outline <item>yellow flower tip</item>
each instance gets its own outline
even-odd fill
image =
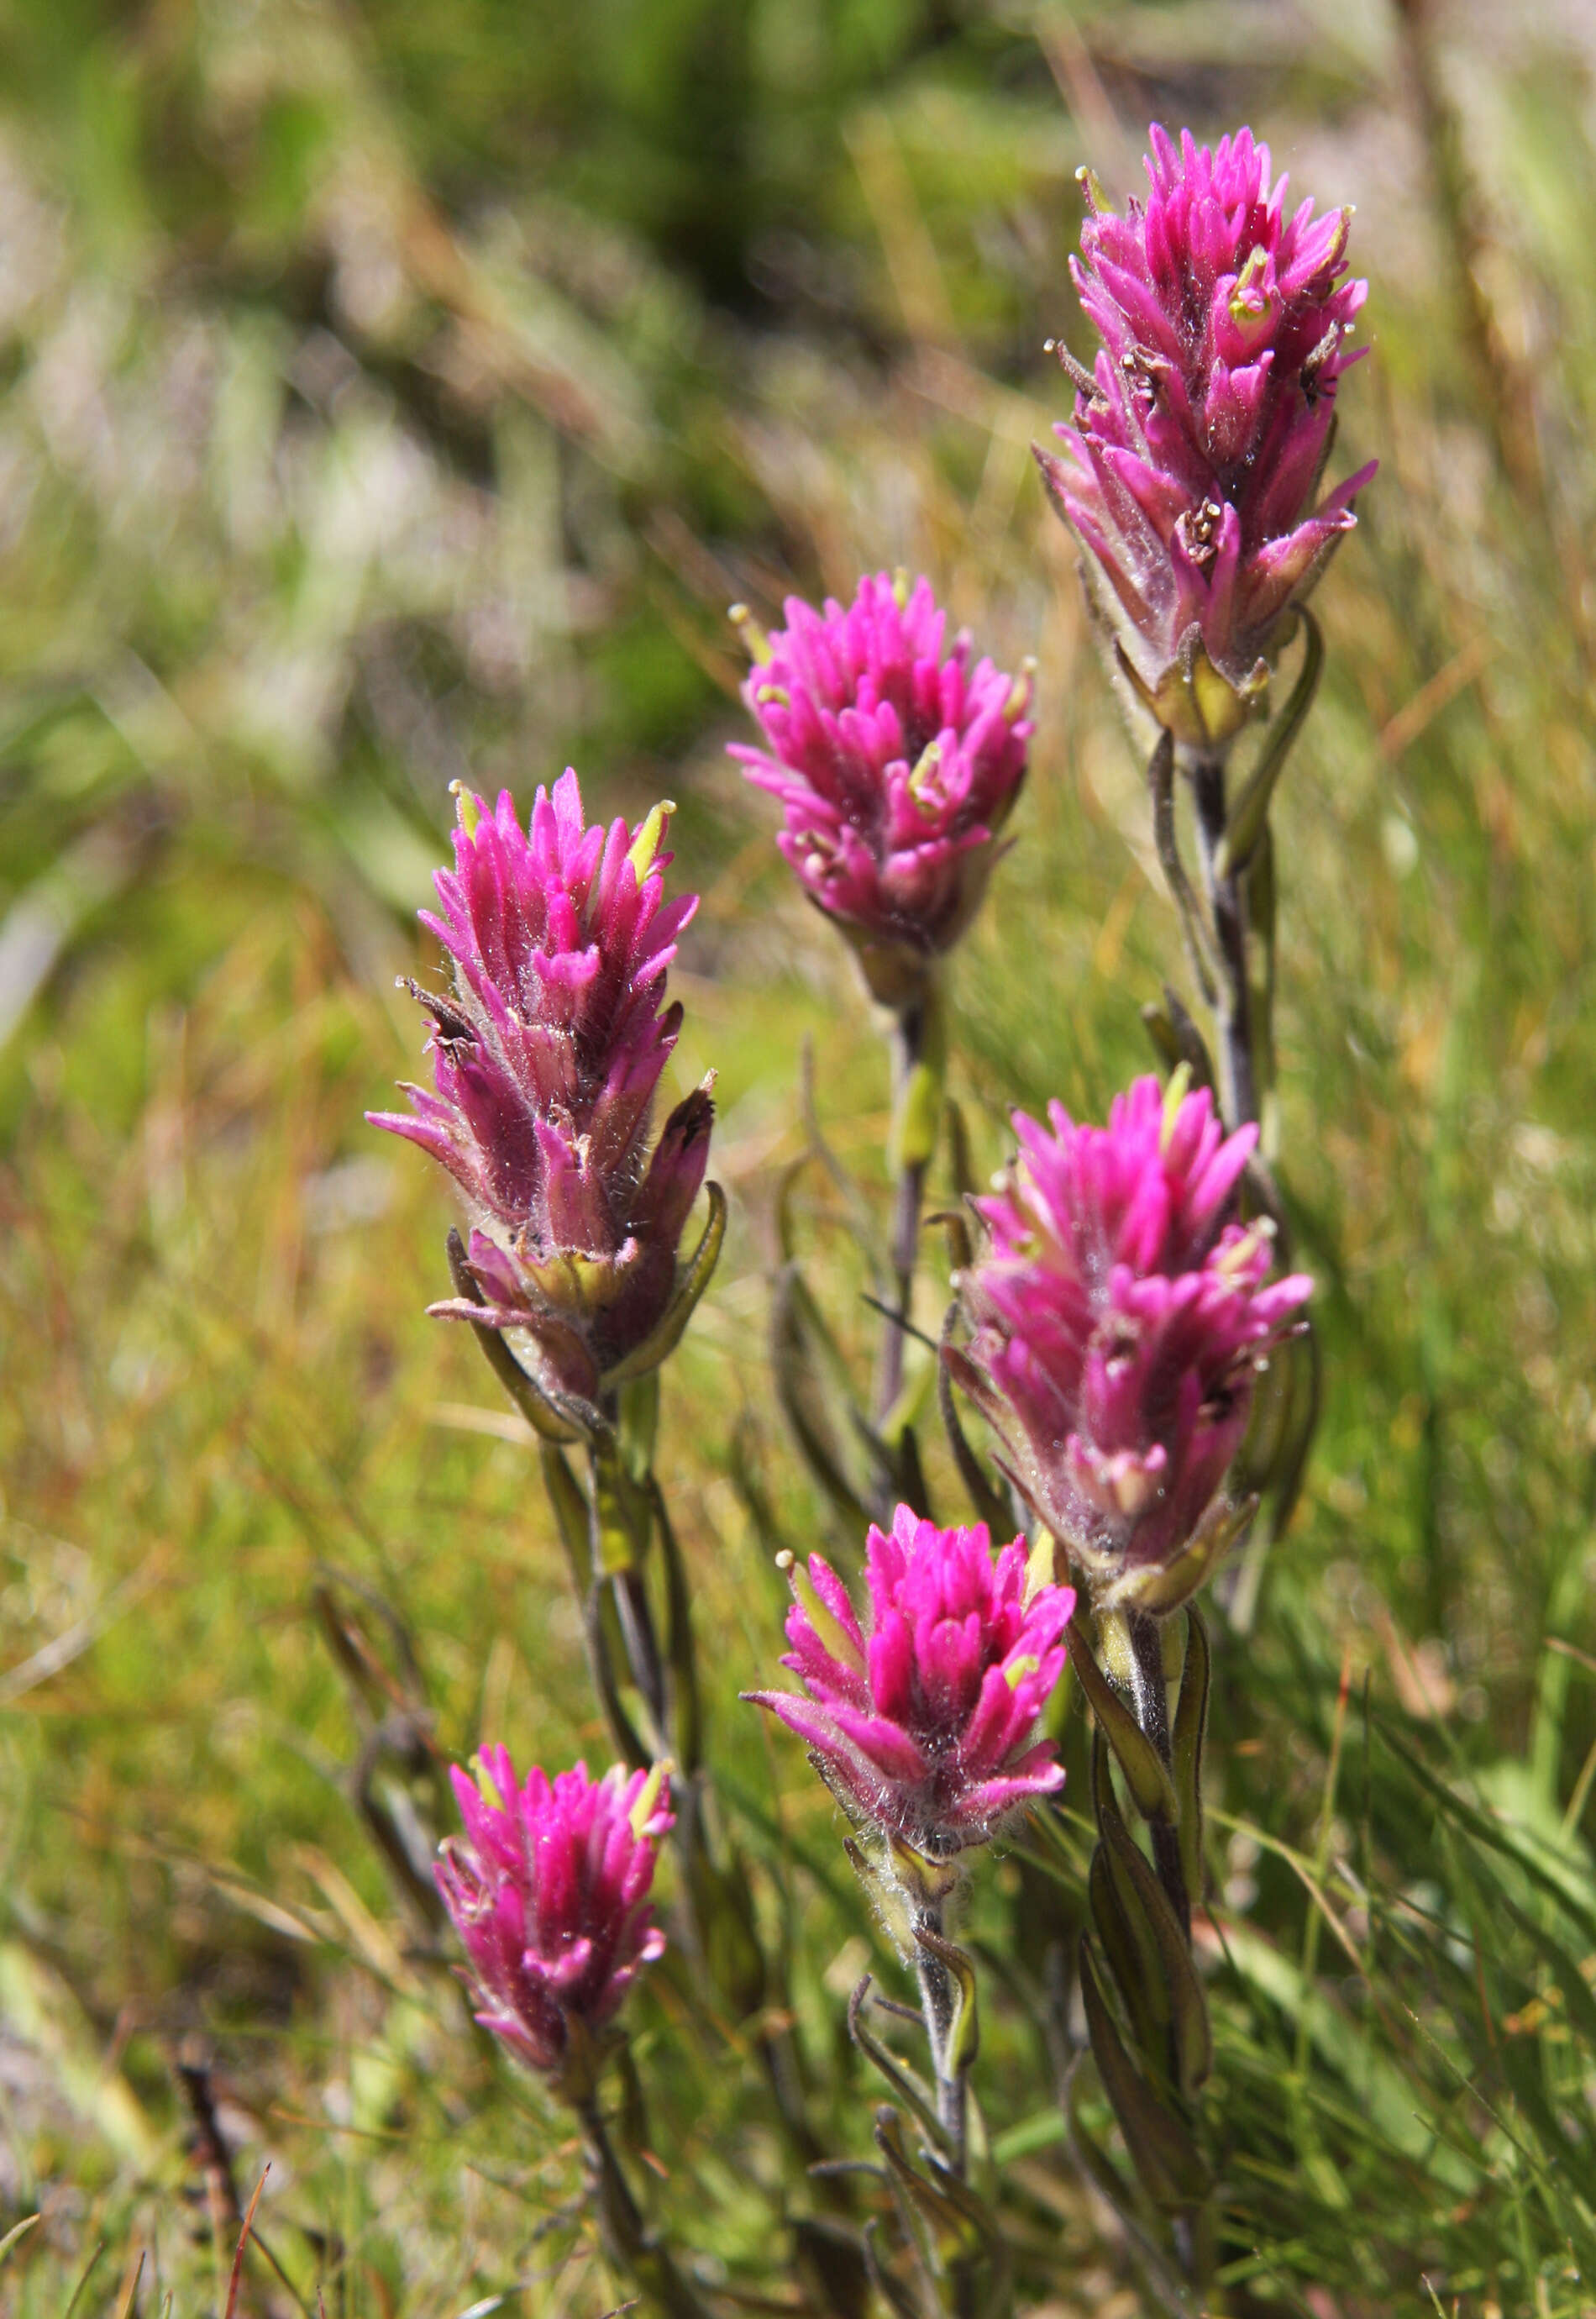
[[[913,584],[910,573],[906,567],[900,566],[894,571],[892,588],[894,599],[900,611],[906,609],[911,596]]]
[[[1114,214],[1105,190],[1093,169],[1083,164],[1075,173],[1075,179],[1093,213],[1097,216],[1111,216]]]
[[[648,1822],[654,1815],[662,1791],[676,1768],[672,1759],[665,1758],[654,1764],[635,1801],[628,1819],[634,1839],[642,1840]]]
[[[1032,699],[1038,663],[1033,655],[1026,655],[1021,662],[1018,673],[1005,703],[1004,715],[1005,721],[1013,721],[1021,716],[1029,706]]]
[[[926,745],[908,778],[907,787],[916,807],[924,817],[931,817],[937,810],[937,801],[931,792],[930,784],[933,776],[942,762],[942,752],[939,742],[933,741]]]
[[[1027,1606],[1042,1587],[1056,1583],[1057,1568],[1057,1555],[1054,1538],[1050,1531],[1043,1529],[1031,1547],[1027,1557],[1023,1601]]]
[[[1167,1155],[1173,1139],[1180,1107],[1189,1091],[1192,1075],[1190,1063],[1183,1060],[1172,1074],[1164,1095],[1160,1131],[1160,1154]]]
[[[458,826],[469,838],[473,838],[482,817],[482,802],[468,788],[464,782],[457,779],[449,783],[449,794],[455,799]]]
[[[821,1598],[807,1569],[789,1553],[786,1572],[792,1592],[821,1645],[831,1656],[857,1674],[865,1674],[865,1663],[855,1643]]]
[[[664,799],[658,802],[636,831],[627,858],[633,868],[637,882],[640,887],[654,867],[672,817],[678,809],[673,800]]]
[[[772,655],[768,638],[754,619],[747,604],[737,602],[729,607],[727,617],[738,632],[752,662],[758,665],[768,663]]]

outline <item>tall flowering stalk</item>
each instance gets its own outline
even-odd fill
[[[1064,357],[1078,387],[1073,421],[1057,428],[1064,452],[1037,452],[1050,496],[1083,547],[1083,574],[1117,674],[1159,733],[1149,769],[1156,836],[1202,990],[1218,1015],[1222,1102],[1230,1125],[1259,1117],[1269,1093],[1274,895],[1267,813],[1274,787],[1317,683],[1322,647],[1304,600],[1354,520],[1351,502],[1375,473],[1372,463],[1318,497],[1334,433],[1338,388],[1367,284],[1346,277],[1350,211],[1314,217],[1312,201],[1287,213],[1285,177],[1271,185],[1269,150],[1243,128],[1209,149],[1183,130],[1177,147],[1156,123],[1150,131],[1149,197],[1117,214],[1088,171],[1080,173],[1089,209],[1073,275],[1085,312],[1104,343],[1089,373]],[[1267,707],[1271,667],[1299,627],[1307,638],[1303,672],[1293,698],[1237,799],[1227,797],[1226,762],[1243,726]],[[1172,789],[1177,768],[1191,781],[1204,892],[1199,906],[1180,861]]]
[[[538,789],[524,833],[508,791],[491,813],[482,799],[460,791],[454,869],[437,873],[440,914],[421,913],[454,966],[452,990],[410,988],[430,1018],[434,1088],[409,1087],[410,1114],[374,1114],[374,1123],[420,1145],[449,1170],[471,1204],[471,1237],[448,1244],[456,1294],[430,1310],[471,1323],[496,1376],[539,1435],[545,1482],[581,1602],[590,1669],[617,1748],[635,1771],[667,1755],[681,1767],[675,1815],[690,1945],[740,2015],[762,2003],[766,1977],[744,1881],[713,1863],[702,1831],[699,1685],[686,1570],[652,1465],[660,1365],[678,1341],[714,1268],[725,1225],[725,1200],[710,1184],[708,1223],[690,1260],[680,1258],[681,1234],[705,1174],[713,1110],[708,1080],[676,1106],[650,1141],[654,1100],[682,1015],[665,1001],[666,972],[697,898],[664,898],[666,805],[637,826],[587,824],[576,774],[568,771],[549,793]],[[580,1480],[565,1453],[574,1448],[586,1464]]]
[[[779,799],[785,821],[777,841],[808,898],[853,949],[870,995],[890,1013],[894,1098],[888,1159],[896,1189],[888,1251],[890,1292],[877,1377],[874,1424],[884,1436],[875,1501],[885,1513],[884,1488],[919,1489],[913,1455],[899,1455],[897,1425],[924,1178],[934,1150],[942,1108],[946,1037],[939,967],[977,914],[1025,775],[1032,682],[1028,666],[1017,679],[975,657],[968,634],[952,638],[928,582],[882,573],[862,577],[850,606],[829,600],[819,612],[795,597],[785,602],[786,627],[763,637],[742,607],[735,609],[754,657],[743,693],[762,744],[732,747],[751,782]]]
[[[957,1283],[970,1340],[945,1352],[949,1367],[996,1431],[1003,1469],[1093,1592],[1098,1651],[1073,1629],[1073,1662],[1097,1719],[1093,1796],[1101,1840],[1091,1881],[1092,1920],[1123,2007],[1123,2029],[1109,2005],[1091,1947],[1082,1946],[1081,1980],[1094,2052],[1145,2189],[1175,2218],[1177,2250],[1188,2274],[1204,2285],[1211,2260],[1208,2179],[1196,2136],[1195,2100],[1212,2054],[1204,2004],[1190,1947],[1191,1908],[1202,1892],[1202,1754],[1207,1696],[1207,1645],[1191,1598],[1252,1511],[1226,1494],[1226,1478],[1245,1437],[1258,1378],[1296,1322],[1312,1286],[1302,1275],[1270,1280],[1272,1226],[1240,1221],[1237,1195],[1258,1132],[1250,1123],[1226,1136],[1207,1089],[1187,1092],[1183,1070],[1166,1091],[1150,1076],[1115,1099],[1105,1128],[1078,1124],[1055,1103],[1046,1126],[1016,1114],[1019,1155],[977,1207],[987,1245]],[[1187,1630],[1178,1701],[1171,1719],[1163,1620],[1186,1605]],[[1109,1773],[1111,1752],[1150,1832],[1150,1864],[1131,1838]]]
[[[806,1696],[762,1690],[744,1696],[772,1711],[808,1746],[811,1763],[859,1830],[881,1852],[877,1863],[854,1846],[854,1861],[906,1930],[921,1987],[938,2093],[939,2116],[957,2171],[965,2164],[965,2075],[975,2049],[974,1967],[945,1937],[944,1910],[960,1881],[960,1855],[986,1843],[1028,1805],[1057,1791],[1065,1779],[1051,1738],[1038,1736],[1038,1720],[1066,1665],[1062,1634],[1074,1611],[1074,1591],[1032,1576],[1023,1539],[1005,1546],[994,1562],[987,1527],[942,1529],[905,1504],[897,1510],[889,1533],[871,1526],[866,1548],[867,1615],[861,1620],[840,1578],[820,1555],[788,1567],[795,1600],[785,1624],[790,1651],[781,1664],[802,1681]]]

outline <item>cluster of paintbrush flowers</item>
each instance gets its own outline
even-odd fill
[[[658,2309],[702,2313],[715,2296],[653,2229],[606,2125],[605,2077],[622,2053],[627,1992],[666,1945],[650,1895],[661,1848],[675,1854],[672,1937],[758,2053],[778,2126],[819,2192],[795,2262],[816,2309],[997,2313],[1015,2290],[989,2148],[969,2087],[978,2030],[977,1962],[954,1941],[955,1903],[982,1851],[1030,1814],[1044,1842],[1063,1775],[1055,1713],[1067,1663],[1094,1722],[1089,1920],[1073,1963],[1076,2016],[1124,2149],[1119,2160],[1091,2138],[1069,2066],[1059,2093],[1082,2161],[1118,2202],[1147,2269],[1199,2299],[1211,2289],[1221,2231],[1199,2099],[1212,2050],[1191,1923],[1203,1897],[1202,1767],[1210,1651],[1195,1594],[1252,1528],[1285,1520],[1312,1427],[1310,1281],[1284,1262],[1287,1223],[1273,1172],[1271,796],[1322,657],[1305,600],[1369,471],[1319,495],[1362,284],[1345,277],[1348,213],[1292,212],[1248,131],[1205,149],[1153,131],[1149,195],[1117,213],[1090,176],[1077,288],[1103,346],[1091,370],[1065,356],[1077,401],[1041,474],[1075,537],[1106,659],[1149,753],[1150,804],[1199,1005],[1166,994],[1146,1015],[1164,1069],[1112,1097],[1105,1124],[1014,1114],[1010,1162],[951,1218],[952,1296],[930,1366],[969,1525],[935,1519],[915,1433],[928,1395],[909,1370],[926,1178],[948,1125],[946,962],[983,902],[1025,779],[1033,689],[953,637],[925,580],[867,575],[849,605],[789,600],[769,636],[739,607],[755,741],[734,753],[782,812],[777,842],[810,901],[854,952],[892,1051],[891,1205],[876,1277],[881,1336],[873,1381],[840,1412],[809,1388],[846,1370],[796,1258],[776,1284],[771,1384],[832,1521],[833,1555],[788,1556],[787,1686],[743,1694],[796,1734],[836,1803],[849,1859],[919,1990],[924,2067],[888,2048],[856,1990],[847,2026],[886,2084],[866,2194],[814,2140],[785,1993],[704,1746],[690,1564],[654,1468],[660,1376],[715,1268],[726,1213],[716,1186],[690,1255],[682,1238],[706,1181],[714,1107],[708,1080],[655,1125],[655,1101],[682,1016],[665,985],[694,898],[666,896],[668,806],[637,826],[590,824],[573,771],[518,811],[464,793],[432,929],[453,963],[451,988],[411,990],[430,1018],[431,1083],[379,1122],[441,1160],[470,1207],[441,1315],[467,1324],[535,1434],[615,1765],[519,1774],[500,1745],[453,1776],[462,1824],[436,1870],[479,2020],[578,2121],[594,2224],[620,2282]],[[1273,672],[1300,641],[1301,673],[1271,725]],[[1180,854],[1181,783],[1198,844],[1195,881]],[[1231,753],[1249,731],[1262,735],[1238,779]]]

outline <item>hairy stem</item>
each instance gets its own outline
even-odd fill
[[[950,2050],[958,2017],[960,1998],[953,1976],[938,1958],[921,1946],[916,1948],[916,1967],[935,2080],[938,2117],[949,2138],[951,2166],[961,2180],[967,2170],[967,2099],[964,2075],[951,2062]],[[913,1910],[915,1926],[939,1939],[944,1938],[942,1906],[921,1904]]]
[[[636,2286],[666,2319],[707,2319],[706,2308],[665,2250],[649,2237],[631,2189],[616,2157],[595,2098],[591,2098],[577,2107],[588,2189],[604,2252],[613,2269]]]
[[[1132,1703],[1139,1727],[1157,1749],[1167,1768],[1172,1765],[1172,1749],[1168,1711],[1168,1692],[1163,1663],[1162,1630],[1159,1620],[1146,1612],[1134,1611],[1128,1614],[1127,1624],[1131,1653]],[[1150,1824],[1154,1865],[1177,1919],[1190,1940],[1190,1908],[1177,1828],[1167,1820],[1154,1819]]]
[[[1225,765],[1222,757],[1194,756],[1187,761],[1197,821],[1200,862],[1205,894],[1216,939],[1222,985],[1216,1008],[1221,1106],[1227,1127],[1232,1129],[1258,1119],[1258,1098],[1252,1043],[1251,1005],[1248,969],[1246,909],[1242,877],[1236,870],[1220,868],[1227,826]]]
[[[893,1286],[893,1310],[886,1322],[878,1369],[876,1412],[879,1422],[890,1413],[902,1392],[905,1352],[918,1246],[922,1200],[927,1162],[911,1157],[896,1164],[889,1256]],[[891,1036],[893,1118],[896,1125],[900,1119],[909,1082],[924,1049],[927,1000],[918,997],[907,1002],[897,1014]]]

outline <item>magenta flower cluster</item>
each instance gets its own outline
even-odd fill
[[[1076,1125],[1059,1104],[1050,1105],[1050,1130],[1016,1114],[1020,1154],[998,1193],[976,1202],[989,1234],[989,1250],[960,1282],[973,1335],[966,1351],[952,1356],[955,1372],[1002,1437],[1010,1475],[1105,1600],[1167,1608],[1204,1575],[1200,1546],[1222,1502],[1218,1496],[1248,1422],[1256,1372],[1308,1295],[1312,1284],[1299,1274],[1268,1283],[1271,1252],[1265,1227],[1234,1222],[1236,1188],[1257,1136],[1249,1125],[1225,1138],[1207,1091],[1165,1096],[1150,1075],[1114,1099],[1106,1129]]]
[[[445,1841],[435,1872],[437,1887],[466,1953],[477,2019],[534,2070],[549,2074],[587,2066],[589,2041],[612,2020],[640,1966],[663,1954],[665,1936],[652,1920],[649,1899],[658,1841],[673,1824],[659,1773],[626,1775],[618,1765],[595,1782],[582,1763],[551,1779],[535,1766],[519,1786],[507,1749],[484,1747],[480,1759],[497,1801],[458,1767],[451,1774],[466,1835]]]
[[[455,989],[447,996],[409,986],[434,1022],[430,1042],[436,1092],[407,1086],[412,1114],[371,1114],[374,1123],[420,1144],[455,1175],[479,1216],[467,1254],[485,1305],[451,1300],[434,1312],[528,1331],[540,1349],[546,1382],[591,1402],[609,1369],[645,1343],[664,1315],[675,1287],[677,1243],[704,1176],[713,1112],[707,1084],[673,1109],[650,1157],[648,1141],[654,1093],[679,1030],[681,1006],[661,1011],[666,971],[698,898],[663,898],[664,808],[639,827],[586,826],[577,776],[569,770],[548,794],[539,787],[524,835],[507,790],[491,814],[482,799],[461,794],[453,871],[436,874],[442,915],[420,914],[455,962]]]
[[[777,841],[810,898],[854,943],[876,997],[895,1006],[915,995],[930,961],[957,942],[977,910],[1025,771],[1032,679],[1012,679],[985,659],[971,666],[971,640],[964,634],[945,648],[946,619],[924,578],[910,586],[884,573],[863,578],[847,609],[829,599],[821,613],[794,597],[784,606],[788,626],[770,637],[743,690],[765,745],[733,747],[752,781],[780,799],[786,821]]]
[[[1183,130],[1178,151],[1156,123],[1150,131],[1150,198],[1117,215],[1087,181],[1092,205],[1072,273],[1085,310],[1104,341],[1090,382],[1083,381],[1071,426],[1059,426],[1066,456],[1038,452],[1050,495],[1087,550],[1092,592],[1138,691],[1177,741],[1195,748],[1222,747],[1262,699],[1282,614],[1307,593],[1341,535],[1355,524],[1350,503],[1375,470],[1368,465],[1312,508],[1330,440],[1338,380],[1351,360],[1344,346],[1367,291],[1364,281],[1344,279],[1350,211],[1314,218],[1312,201],[1285,214],[1286,177],[1269,185],[1269,152],[1243,128],[1209,150]]]
[[[868,1623],[862,1624],[841,1580],[818,1554],[792,1574],[796,1601],[785,1625],[790,1650],[781,1664],[802,1680],[807,1698],[778,1692],[748,1694],[775,1713],[808,1745],[816,1766],[849,1812],[924,1855],[936,1859],[986,1842],[1017,1806],[1057,1790],[1065,1778],[1050,1740],[1035,1738],[1036,1721],[1066,1663],[1061,1638],[1076,1604],[1072,1589],[1044,1583],[1027,1597],[1024,1544],[1015,1539],[994,1559],[986,1526],[942,1529],[900,1504],[889,1535],[871,1526],[867,1550]]]

